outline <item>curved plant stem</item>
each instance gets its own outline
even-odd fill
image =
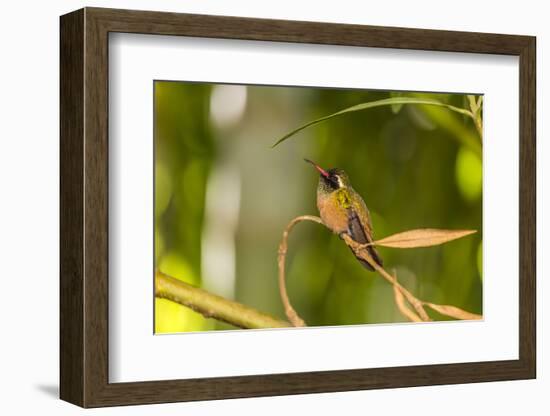
[[[250,329],[291,327],[290,323],[278,319],[247,306],[210,293],[202,289],[193,286],[165,274],[161,272],[157,271],[155,275],[155,296],[159,298],[164,298],[188,307],[208,318],[213,318],[228,323],[237,327]]]
[[[279,246],[278,255],[278,267],[279,271],[278,276],[280,296],[284,306],[286,316],[293,325],[294,326],[299,327],[306,326],[305,322],[294,309],[290,303],[286,289],[285,274],[285,267],[286,255],[288,248],[288,237],[290,232],[297,223],[304,221],[312,221],[323,225],[322,221],[319,217],[306,215],[295,218],[288,224],[283,233],[283,237]]]
[[[398,282],[396,277],[387,272],[384,268],[380,266],[373,260],[368,251],[366,245],[355,242],[352,238],[345,234],[343,234],[344,241],[353,251],[356,255],[370,264],[375,270],[379,274],[393,286],[396,305],[405,318],[411,321],[417,322],[421,321],[426,322],[431,320],[424,307],[427,306],[442,314],[458,319],[469,320],[478,320],[483,316],[468,312],[457,307],[448,305],[439,305],[420,300]],[[292,306],[286,290],[285,269],[285,262],[288,246],[288,237],[290,232],[297,223],[304,221],[311,221],[323,225],[321,218],[315,216],[306,215],[293,218],[285,229],[279,248],[278,264],[279,268],[279,286],[281,297],[287,317],[294,326],[306,326],[305,322],[299,315]],[[412,310],[406,305],[405,299],[414,310]]]
[[[403,294],[406,299],[416,311],[422,320],[423,321],[430,321],[430,318],[425,311],[424,306],[428,306],[442,314],[458,319],[467,320],[477,320],[482,319],[481,315],[476,314],[466,311],[454,306],[443,305],[439,305],[420,300],[400,284],[398,283],[396,278],[389,273],[377,263],[373,260],[365,246],[356,242],[348,236],[344,235],[344,239],[347,245],[359,256],[366,261],[383,277]]]

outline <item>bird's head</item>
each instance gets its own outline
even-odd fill
[[[347,173],[343,170],[338,168],[334,168],[326,170],[322,168],[318,165],[310,160],[304,159],[307,162],[313,165],[314,167],[320,174],[319,185],[325,192],[331,192],[339,189],[348,187],[350,185],[350,181]]]

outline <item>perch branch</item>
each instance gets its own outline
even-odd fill
[[[472,320],[481,319],[482,316],[465,311],[455,306],[439,305],[423,301],[419,299],[397,282],[396,278],[390,274],[373,260],[365,246],[356,242],[348,236],[344,235],[344,239],[347,245],[360,257],[366,261],[383,277],[402,293],[407,300],[414,308],[422,320],[423,321],[430,321],[430,318],[425,311],[424,306],[428,306],[442,314],[458,319],[467,320]]]
[[[372,259],[367,249],[367,245],[357,243],[352,238],[347,235],[343,234],[343,238],[345,242],[357,256],[369,263],[375,270],[379,274],[393,286],[396,305],[401,313],[408,319],[415,322],[422,321],[426,322],[431,320],[424,307],[426,306],[440,313],[457,319],[468,320],[482,319],[482,316],[465,311],[457,307],[449,305],[439,305],[420,300],[398,282],[395,276],[392,275]],[[279,274],[279,286],[281,297],[287,317],[294,326],[306,326],[305,322],[298,314],[292,306],[286,290],[285,267],[287,248],[288,250],[288,237],[290,232],[297,223],[304,221],[311,221],[323,225],[321,218],[315,216],[305,215],[294,218],[287,226],[284,232],[279,248],[278,258]],[[406,306],[405,300],[414,308],[415,312]]]
[[[159,298],[164,298],[188,307],[208,318],[213,318],[228,323],[237,327],[251,329],[291,327],[290,323],[275,318],[269,315],[237,302],[229,300],[188,284],[165,274],[157,270],[155,277],[155,296]]]
[[[399,283],[397,281],[395,277],[390,274],[371,258],[370,254],[364,245],[357,243],[347,235],[343,235],[344,241],[358,256],[366,261],[384,278],[391,284],[400,291],[417,312],[422,320],[423,321],[429,321],[431,320],[427,314],[423,306],[423,302],[418,299],[410,292]]]

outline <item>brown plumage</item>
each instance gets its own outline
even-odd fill
[[[320,175],[317,191],[317,206],[319,210],[320,216],[325,225],[340,236],[344,233],[348,234],[353,240],[360,244],[365,244],[374,241],[370,213],[363,199],[352,187],[348,176],[343,170],[336,168],[326,171],[314,163],[306,159],[306,161],[312,164],[319,171]],[[382,266],[383,262],[375,248],[370,245],[368,252],[376,263]],[[357,257],[361,264],[370,270],[374,270],[370,264],[361,258]]]

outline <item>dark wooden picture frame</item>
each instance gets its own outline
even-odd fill
[[[305,22],[91,8],[85,8],[60,17],[60,54],[61,76],[60,107],[61,160],[60,325],[60,395],[63,400],[85,407],[91,407],[341,391],[536,378],[535,289],[536,207],[535,172],[536,42],[535,37]],[[108,374],[108,170],[108,34],[115,32],[269,41],[510,55],[518,56],[520,69],[519,132],[520,177],[519,322],[519,359],[515,360],[330,371],[127,383],[109,383]]]

